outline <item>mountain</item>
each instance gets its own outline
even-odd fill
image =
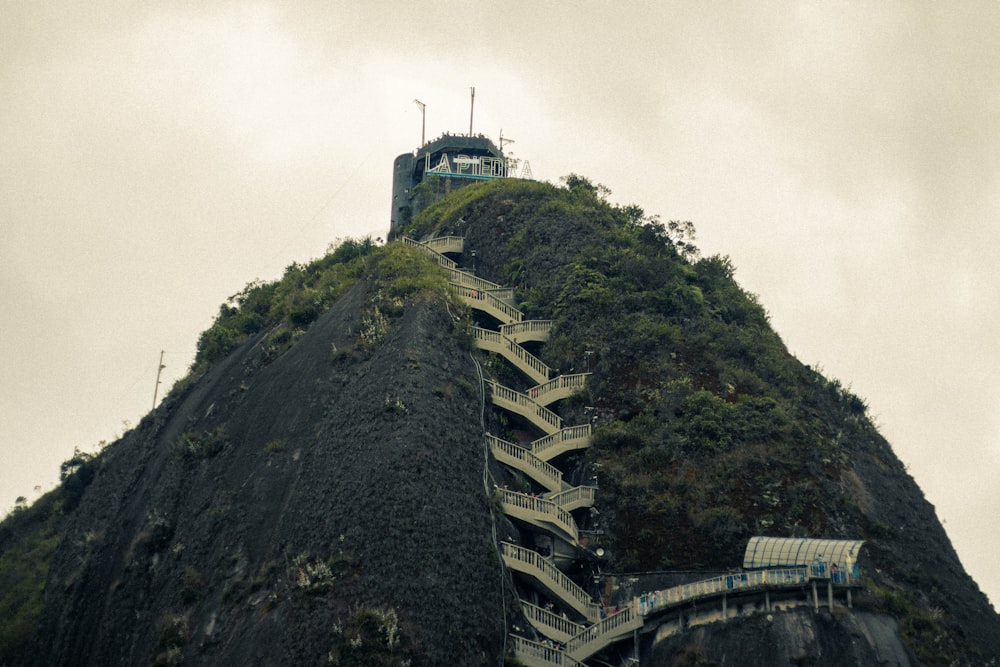
[[[1000,657],[1000,619],[963,569],[931,506],[870,420],[863,400],[789,355],[757,299],[737,286],[727,257],[698,258],[691,223],[663,222],[636,206],[611,206],[604,187],[572,174],[562,186],[500,178],[456,189],[400,225],[391,244],[349,240],[317,261],[288,267],[281,281],[252,284],[222,305],[214,326],[202,334],[192,371],[141,424],[95,456],[78,454],[64,465],[62,486],[0,524],[0,663],[15,665],[253,664],[446,665],[525,664],[771,665],[988,664]],[[809,559],[761,570],[749,545],[793,545]]]

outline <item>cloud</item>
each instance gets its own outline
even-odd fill
[[[759,294],[782,338],[803,362],[820,365],[868,400],[897,452],[942,513],[963,557],[998,545],[964,520],[1000,503],[996,490],[974,497],[954,490],[992,487],[1000,444],[1000,411],[996,410],[1000,275],[996,271],[1000,135],[992,92],[1000,88],[1000,55],[993,46],[1000,19],[992,4],[769,4],[745,6],[701,3],[512,2],[477,6],[450,0],[432,5],[377,1],[369,3],[159,3],[13,4],[5,7],[0,30],[0,198],[6,238],[0,249],[4,381],[0,397],[0,435],[6,466],[0,486],[15,496],[57,473],[58,463],[148,411],[159,350],[167,350],[166,386],[186,371],[198,333],[210,324],[219,303],[251,280],[277,278],[288,264],[318,256],[335,238],[386,232],[392,159],[419,144],[421,116],[412,99],[427,102],[427,137],[469,127],[469,86],[476,86],[475,131],[517,140],[509,147],[544,180],[578,172],[612,188],[614,199],[672,219],[694,220],[704,252],[732,255],[743,287]]]

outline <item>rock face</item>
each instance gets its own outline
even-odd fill
[[[365,661],[366,649],[410,659],[412,664],[493,664],[502,650],[502,583],[483,478],[485,460],[478,375],[469,352],[452,332],[452,319],[441,302],[425,300],[407,309],[378,345],[367,351],[335,352],[352,347],[361,326],[365,284],[359,282],[289,350],[271,362],[262,335],[247,342],[183,394],[172,398],[119,443],[112,446],[52,564],[35,665],[235,664],[396,664]]]
[[[862,612],[830,614],[825,612],[815,613],[811,610],[794,610],[744,619],[738,622],[719,623],[693,628],[683,634],[664,638],[654,642],[643,664],[656,665],[678,664],[753,667],[770,667],[776,665],[883,665],[887,667],[908,667],[916,664],[900,639],[898,625],[892,617]]]
[[[377,250],[385,260],[343,292],[322,292],[312,267],[297,270],[301,291],[288,296],[285,283],[256,291],[261,309],[216,331],[226,343],[204,374],[179,387],[137,427],[95,459],[51,560],[35,637],[18,644],[18,665],[480,665],[501,663],[508,634],[517,634],[554,664],[563,664],[516,608],[515,594],[540,606],[552,600],[543,587],[503,568],[499,539],[541,555],[525,536],[539,531],[503,517],[493,484],[532,494],[538,485],[491,458],[484,432],[524,444],[527,425],[488,407],[481,371],[522,393],[531,385],[499,357],[477,357],[440,276],[425,257],[422,278],[401,243]],[[571,486],[598,484],[594,508],[573,507],[577,520],[609,555],[581,546],[567,572],[577,585],[617,606],[641,591],[611,599],[608,571],[635,583],[641,574],[692,581],[739,566],[746,539],[756,534],[865,540],[864,584],[849,610],[794,606],[772,613],[731,613],[725,622],[651,622],[602,651],[590,664],[623,664],[638,651],[641,665],[840,665],[995,664],[1000,657],[1000,620],[960,563],[932,508],[866,415],[863,401],[791,357],[768,323],[763,308],[735,284],[727,258],[695,261],[671,231],[635,207],[612,207],[583,178],[566,188],[522,181],[469,186],[424,211],[408,234],[464,235],[463,269],[513,288],[527,319],[552,320],[552,337],[532,348],[548,368],[588,375],[585,390],[553,404],[564,423],[596,426],[586,451],[567,452],[559,463]],[[384,278],[414,286],[432,272],[441,288],[412,290],[406,300],[383,295]],[[335,252],[323,269],[361,272],[362,260],[338,268]],[[276,304],[290,306],[285,320],[272,318]]]

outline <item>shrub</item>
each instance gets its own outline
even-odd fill
[[[268,442],[265,447],[265,451],[269,454],[271,454],[283,451],[286,447],[286,442],[282,439],[275,439]]]
[[[212,430],[200,433],[184,432],[178,439],[175,445],[181,457],[187,460],[205,459],[213,457],[221,451],[226,443],[226,433],[223,427],[219,426]]]
[[[172,613],[166,613],[161,622],[161,632],[157,644],[154,648],[149,664],[156,667],[162,667],[178,665],[182,664],[182,647],[187,641],[189,634],[188,622],[186,618],[180,615]]]

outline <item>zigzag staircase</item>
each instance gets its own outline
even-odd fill
[[[403,242],[430,255],[448,274],[451,286],[467,304],[501,322],[497,330],[474,327],[476,343],[481,350],[499,354],[534,384],[524,393],[486,379],[494,405],[520,416],[544,435],[524,446],[487,434],[487,442],[496,460],[526,475],[546,491],[539,496],[500,488],[496,491],[506,515],[577,548],[580,544],[580,532],[571,512],[593,506],[597,488],[589,486],[573,487],[564,480],[562,471],[550,463],[564,453],[589,447],[592,430],[590,424],[564,427],[561,418],[547,406],[584,388],[588,374],[559,375],[521,346],[525,342],[546,342],[553,323],[547,320],[526,320],[516,306],[513,291],[464,271],[443,253],[460,253],[465,248],[461,237],[448,236],[420,242],[404,237]],[[528,667],[585,666],[584,661],[614,642],[630,636],[644,623],[634,604],[604,618],[599,604],[556,565],[553,558],[506,541],[499,547],[505,565],[529,581],[551,599],[558,600],[562,615],[522,599],[520,604],[528,621],[546,639],[539,641],[512,635],[511,642],[517,658]]]

